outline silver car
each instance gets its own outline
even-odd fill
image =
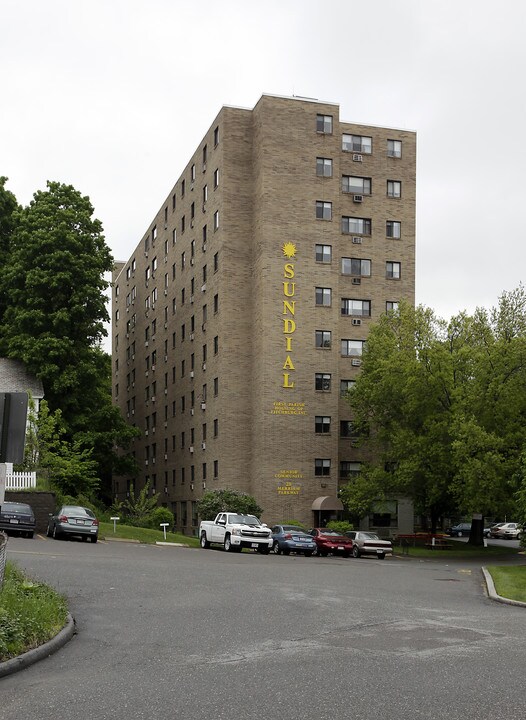
[[[362,555],[374,555],[380,559],[384,559],[387,554],[392,555],[393,550],[391,541],[382,539],[375,533],[367,531],[349,531],[344,534],[351,539],[353,544],[352,553],[353,557],[358,558]]]
[[[496,539],[519,539],[521,531],[519,523],[508,522],[506,523],[501,523],[495,526],[490,529],[490,537]]]
[[[67,505],[62,507],[53,514],[49,516],[47,531],[47,536],[56,539],[68,536],[79,536],[84,542],[89,538],[92,543],[96,543],[98,539],[99,522],[93,512],[89,508]]]

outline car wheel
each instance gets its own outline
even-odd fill
[[[234,547],[231,542],[231,535],[227,534],[224,539],[224,550],[228,552],[235,552],[237,548]]]
[[[274,554],[279,555],[281,552],[281,550],[278,543],[276,541],[273,546],[272,550]]]
[[[82,537],[81,535],[81,538],[83,542],[87,542],[88,537],[87,535],[83,535]]]
[[[352,554],[354,558],[359,558],[360,556],[360,551],[357,545],[354,545],[353,547]]]
[[[52,537],[52,531],[50,526],[49,523],[47,528],[46,535],[46,536],[50,538]]]
[[[60,538],[60,534],[55,524],[53,527],[52,533],[52,537],[55,539],[59,539]]]
[[[97,543],[98,538],[97,535],[93,535],[89,537],[92,543]]]
[[[207,539],[205,531],[201,533],[200,542],[201,548],[206,549],[210,548],[210,543]]]
[[[383,560],[385,559],[385,553],[381,553],[377,554],[378,559]]]

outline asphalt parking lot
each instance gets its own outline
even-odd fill
[[[506,711],[507,720],[524,719],[524,668],[526,660],[525,609],[494,603],[486,596],[479,563],[389,558],[385,560],[267,556],[245,553],[100,542],[96,545],[72,541],[10,539],[9,556],[37,578],[49,582],[68,596],[79,633],[55,655],[17,674],[0,680],[3,720],[50,719],[66,713],[69,720],[91,717],[123,720],[162,717],[197,720],[237,717],[246,720],[272,716],[292,720],[322,720],[375,719],[385,716],[395,720],[487,718]]]

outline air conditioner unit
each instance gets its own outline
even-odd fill
[[[155,370],[156,367],[154,363],[151,367],[152,371],[156,371]]]
[[[203,490],[207,489],[206,488],[206,483],[207,482],[203,481],[202,486]]]
[[[156,396],[152,396],[151,399],[152,402],[155,402],[156,400]]]
[[[149,435],[149,431],[147,430],[145,430],[145,436],[148,436]]]
[[[355,203],[359,203],[363,202],[363,195],[355,195],[353,196],[353,200]]]
[[[193,341],[195,336],[194,337],[194,333],[191,333],[190,336],[190,340]]]
[[[164,454],[164,459],[167,460],[168,459],[168,455],[166,454]]]
[[[191,446],[189,448],[190,453],[194,453],[194,448],[195,447]]]
[[[206,251],[207,247],[206,243],[203,243],[202,246],[202,251],[204,252]]]
[[[135,409],[132,409],[131,412],[132,415],[136,414],[135,413]]]
[[[193,266],[195,262],[194,258],[192,257],[190,260],[190,265]]]
[[[194,483],[191,483],[190,488],[192,492],[194,489]]]
[[[360,366],[361,364],[361,360],[359,359],[352,359],[352,366]]]
[[[362,162],[363,160],[363,156],[360,154],[353,154],[352,159],[353,161],[358,162]]]
[[[147,341],[146,340],[144,346],[147,347],[149,346],[149,342]]]
[[[206,362],[203,362],[202,365],[202,370],[206,370]]]
[[[168,393],[168,391],[166,387],[164,390],[164,394],[167,395]]]
[[[361,324],[361,319],[353,318],[352,320],[352,324],[356,326],[362,325]]]
[[[164,289],[164,296],[167,296],[168,294],[168,293],[167,289]]]
[[[204,283],[201,287],[201,291],[204,292],[206,291],[206,283]]]
[[[193,228],[195,223],[194,220],[191,220],[190,227]]]
[[[206,409],[206,402],[202,402],[201,405],[201,409],[204,410]]]
[[[190,298],[190,303],[193,304],[194,302],[194,295],[191,295]]]
[[[206,443],[204,442],[202,442],[201,446],[203,451],[204,450],[206,449]]]
[[[361,278],[357,277],[353,277],[355,278],[352,278],[352,284],[356,285],[360,285],[361,283]]]
[[[145,464],[146,466],[150,463],[149,462],[148,460],[145,460]]]
[[[190,378],[194,378],[194,371],[190,371]]]
[[[191,408],[190,410],[190,414],[193,416],[195,412],[194,408]]]
[[[167,362],[168,360],[168,355],[164,355],[164,361]]]
[[[360,237],[353,237],[352,239],[352,243],[355,244],[362,244],[362,238]]]
[[[206,322],[203,322],[202,327],[202,328],[203,333],[206,329]]]

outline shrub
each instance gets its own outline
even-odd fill
[[[153,529],[160,530],[161,523],[168,523],[167,531],[171,531],[173,525],[174,519],[172,512],[168,508],[162,507],[156,507],[151,513],[148,519],[148,526]]]
[[[219,512],[236,512],[242,514],[249,514],[259,517],[263,511],[254,498],[248,494],[233,490],[224,489],[206,492],[198,503],[197,508],[201,520],[213,520]]]
[[[344,534],[349,531],[353,530],[353,524],[346,521],[329,521],[326,526],[329,529],[334,530],[342,534]]]

